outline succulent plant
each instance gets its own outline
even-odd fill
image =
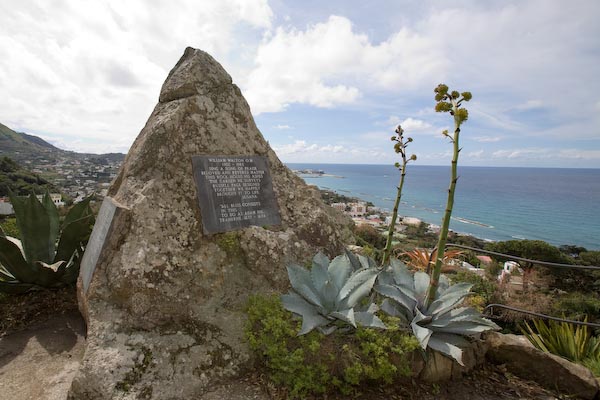
[[[33,194],[24,200],[11,193],[11,202],[15,211],[18,226],[22,240],[7,236],[0,227],[0,291],[10,293],[21,293],[36,288],[44,287],[48,288],[62,286],[76,281],[85,243],[89,237],[94,218],[89,205],[90,197],[72,207],[60,227],[58,211],[47,193],[41,203]]]
[[[310,270],[296,264],[292,264],[287,267],[288,274],[293,290],[281,297],[284,308],[302,317],[302,326],[298,335],[303,335],[316,328],[325,334],[329,334],[337,329],[340,325],[354,328],[358,325],[385,329],[383,322],[374,314],[379,308],[374,304],[360,304],[371,292],[376,279],[379,272],[373,260],[363,256],[356,256],[347,251],[342,255],[338,256],[332,260],[320,252],[314,256]]]
[[[482,317],[474,308],[460,306],[468,294],[472,285],[467,283],[459,283],[451,286],[446,276],[441,275],[434,300],[428,307],[426,303],[427,292],[430,284],[430,276],[423,272],[411,273],[402,262],[392,259],[389,267],[380,274],[374,290],[386,298],[381,305],[382,310],[391,316],[399,318],[404,324],[409,325],[424,350],[430,348],[450,357],[462,365],[462,348],[469,343],[464,337],[474,337],[485,331],[499,329],[495,323]]]

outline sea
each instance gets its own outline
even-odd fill
[[[456,232],[472,235],[485,240],[502,241],[517,239],[542,240],[557,246],[568,244],[582,246],[589,250],[600,250],[600,169],[529,168],[511,167],[477,167],[459,166],[457,185],[450,229]],[[293,170],[310,169],[324,171],[324,176],[300,175],[307,183],[345,195],[371,202],[381,209],[392,211],[401,173],[393,165],[309,164],[291,163],[287,166]],[[408,164],[398,215],[416,217],[430,224],[441,225],[450,179],[450,168],[443,166],[421,166]]]

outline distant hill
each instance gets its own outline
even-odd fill
[[[47,142],[41,138],[33,135],[15,131],[0,123],[0,157],[6,156],[21,164],[26,162],[36,164],[36,161],[45,160],[52,162],[65,158],[77,160],[86,159],[93,162],[95,161],[101,164],[123,160],[125,155],[121,153],[95,154],[81,153],[60,149]]]
[[[57,187],[38,175],[22,167],[14,161],[7,157],[0,157],[0,197],[7,196],[10,190],[20,196],[26,196],[33,192],[37,194],[43,194],[47,191],[54,193],[60,191]]]

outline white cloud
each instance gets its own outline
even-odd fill
[[[303,140],[295,140],[294,142],[286,144],[272,146],[277,155],[285,162],[325,162],[330,163],[334,162],[367,163],[376,163],[381,162],[385,157],[389,158],[390,154],[375,147],[358,147],[336,144],[331,144],[321,145],[314,143],[308,143]]]
[[[587,150],[571,148],[558,150],[550,148],[524,148],[520,149],[513,149],[497,150],[492,153],[492,157],[498,159],[540,160],[549,159],[564,160],[596,160],[600,161],[600,150]]]
[[[484,143],[493,143],[502,140],[502,137],[498,136],[478,136],[476,137],[472,137],[471,139],[477,142]]]
[[[365,34],[354,32],[351,21],[344,17],[330,16],[326,22],[309,26],[305,31],[278,27],[274,33],[266,36],[257,53],[256,67],[242,86],[254,113],[283,111],[290,103],[301,103],[321,107],[331,107],[355,102],[364,91],[358,88],[372,87],[389,90],[399,90],[416,87],[424,81],[429,81],[432,76],[441,77],[446,63],[440,49],[435,42],[407,29],[402,29],[380,44],[374,45]]]
[[[468,152],[467,155],[468,158],[481,159],[484,154],[484,151],[480,149],[480,150]]]
[[[280,130],[288,130],[293,128],[288,125],[284,125],[280,124],[281,125],[277,125],[273,128]]]
[[[87,3],[8,0],[2,3],[0,17],[0,46],[2,53],[0,60],[0,121],[15,129],[33,132],[51,132],[57,134],[93,138],[97,139],[98,147],[87,149],[101,152],[110,150],[111,144],[126,137],[126,149],[133,141],[157,102],[160,86],[186,46],[191,45],[208,51],[227,65],[230,50],[244,40],[235,33],[245,25],[250,29],[267,29],[271,26],[272,12],[266,0],[225,0],[203,1],[201,6],[193,0],[182,0],[170,2],[147,2],[142,0],[93,2]]]
[[[405,131],[405,132],[409,133],[415,131],[420,131],[429,130],[433,127],[432,126],[431,124],[422,120],[410,118],[410,117],[400,123],[400,124]]]
[[[524,103],[520,104],[515,107],[516,110],[521,111],[527,111],[542,108],[543,104],[544,103],[540,100],[529,100]]]

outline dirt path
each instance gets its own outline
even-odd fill
[[[71,382],[83,356],[85,339],[85,324],[78,311],[71,311],[63,314],[54,316],[42,322],[35,323],[24,330],[10,334],[0,338],[0,398],[14,400],[65,400]]]

